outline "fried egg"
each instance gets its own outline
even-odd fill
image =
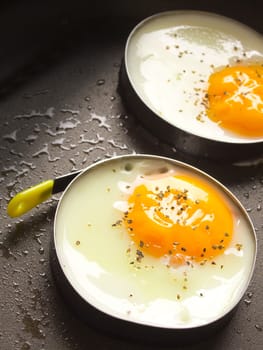
[[[190,133],[210,139],[221,141],[240,143],[248,143],[262,140],[263,136],[263,41],[261,35],[248,27],[231,19],[210,13],[190,11],[177,11],[162,13],[147,19],[139,24],[130,35],[126,49],[126,60],[128,76],[135,90],[148,107],[159,116],[171,124]]]
[[[139,156],[118,157],[92,166],[72,182],[60,201],[55,218],[55,245],[60,264],[67,278],[78,293],[89,303],[99,310],[118,318],[137,323],[160,327],[177,328],[186,328],[207,324],[221,317],[237,304],[245,291],[252,273],[256,251],[255,237],[252,225],[245,211],[233,196],[217,182],[201,172],[182,163],[159,157]]]

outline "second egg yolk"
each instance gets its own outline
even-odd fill
[[[208,104],[207,115],[212,121],[216,122],[222,127],[230,131],[243,136],[254,137],[263,136],[263,67],[259,65],[252,65],[250,66],[242,66],[228,67],[211,75],[209,79],[208,94]]]
[[[197,178],[193,178],[187,175],[173,176],[168,185],[161,179],[144,184],[138,185],[128,199],[129,208],[124,217],[124,223],[132,239],[140,250],[155,257],[170,256],[171,262],[180,263],[184,263],[190,260],[199,261],[203,261],[207,259],[211,259],[217,255],[222,254],[231,241],[233,233],[233,219],[231,211],[229,207],[218,191],[209,184]]]

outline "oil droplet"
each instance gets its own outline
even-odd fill
[[[45,154],[49,155],[48,146],[48,144],[44,144],[44,147],[38,151],[33,154],[32,157],[38,157],[43,154]]]
[[[59,130],[54,132],[54,130],[53,132],[50,128],[46,128],[48,129],[45,131],[46,134],[53,137],[63,134],[65,134],[65,130]]]
[[[105,79],[99,79],[98,81],[97,79],[96,85],[99,86],[106,84],[105,83]]]
[[[23,114],[17,115],[13,118],[15,119],[29,119],[39,117],[43,117],[51,119],[54,115],[54,112],[55,108],[53,107],[49,107],[46,111],[42,113],[39,111],[34,110],[31,112],[27,114]]]
[[[104,141],[104,138],[102,137],[98,134],[96,134],[96,139],[85,139],[85,135],[83,134],[81,134],[80,137],[80,141],[77,143],[88,143],[94,145]]]
[[[107,118],[104,116],[100,116],[94,113],[91,113],[91,120],[98,120],[99,122],[99,127],[104,127],[106,130],[111,131],[111,127],[110,125],[106,123]]]
[[[82,151],[86,154],[88,154],[97,149],[104,151],[106,151],[105,147],[99,146],[93,146],[95,147],[91,147]]]
[[[65,139],[66,138],[60,138],[58,139],[57,139],[51,142],[53,143],[50,143],[54,146],[62,146]]]
[[[13,165],[12,166],[6,167],[5,166],[1,172],[4,176],[5,175],[9,173],[9,172],[13,172],[18,173],[18,172],[17,168]]]
[[[71,117],[64,121],[61,121],[59,124],[59,129],[61,129],[66,130],[75,128],[79,123],[80,125],[80,121],[76,119],[73,117]]]
[[[22,166],[23,165],[28,166],[31,170],[32,168],[32,170],[36,168],[36,167],[33,163],[29,162],[27,162],[23,160],[24,161],[22,161],[18,164]]]
[[[28,135],[25,139],[25,141],[29,143],[33,143],[38,137],[37,135]]]
[[[109,142],[108,143],[114,147],[119,149],[122,150],[127,150],[128,148],[126,144],[120,145],[122,144],[118,144],[115,140],[111,139],[107,141]]]
[[[73,115],[79,115],[80,113],[80,111],[79,110],[65,109],[61,109],[61,112],[64,113],[69,113]]]
[[[25,157],[24,156],[23,153],[15,151],[14,149],[10,149],[10,154],[17,156],[21,158]]]
[[[19,130],[15,130],[9,134],[7,134],[2,137],[3,139],[8,141],[9,142],[16,142],[17,140],[17,131]]]

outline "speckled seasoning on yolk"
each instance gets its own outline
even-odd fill
[[[158,257],[166,255],[170,256],[170,264],[181,264],[191,261],[204,261],[208,259],[212,259],[218,255],[222,254],[232,240],[233,230],[233,219],[231,211],[229,207],[215,188],[199,179],[188,175],[176,175],[165,181],[165,179],[154,180],[138,185],[128,199],[129,209],[124,215],[124,219],[125,225],[132,239],[142,251],[153,256]]]
[[[263,67],[259,65],[253,65],[249,66],[245,66],[227,67],[220,71],[216,72],[209,77],[208,98],[209,103],[207,113],[208,117],[213,121],[218,123],[222,127],[240,135],[249,136],[263,136]]]

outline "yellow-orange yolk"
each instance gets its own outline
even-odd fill
[[[209,79],[208,94],[208,107],[207,114],[209,118],[224,128],[240,135],[254,137],[263,136],[263,66],[252,65],[250,66],[242,66],[228,67],[211,75]]]
[[[197,261],[205,261],[223,253],[231,241],[233,233],[233,219],[231,211],[227,204],[217,190],[210,185],[198,178],[191,177],[186,175],[172,176],[170,181],[163,186],[163,179],[154,180],[150,183],[138,185],[128,199],[129,209],[124,216],[125,225],[132,239],[137,245],[139,250],[156,257],[166,256],[170,256],[170,263],[178,264],[185,263],[192,260]]]

